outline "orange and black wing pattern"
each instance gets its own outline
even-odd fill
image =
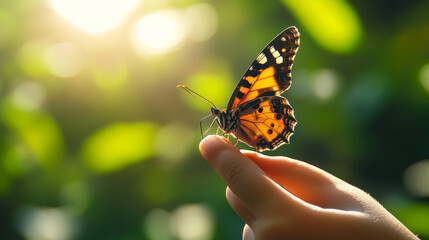
[[[231,98],[227,107],[227,110],[232,110],[241,104],[252,100],[258,97],[267,96],[274,96],[279,95],[290,87],[291,83],[291,72],[293,61],[299,46],[299,33],[296,27],[290,27],[286,29],[270,42],[262,51],[253,62],[237,86]]]
[[[285,143],[289,143],[289,137],[293,134],[295,126],[297,122],[293,114],[293,110],[286,98],[279,96],[265,96],[247,102],[239,107],[240,114],[238,126],[235,131],[235,136],[241,141],[255,148],[259,151],[269,150],[273,150],[281,145]]]

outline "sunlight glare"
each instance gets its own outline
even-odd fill
[[[178,11],[170,10],[166,10],[147,15],[143,17],[135,23],[132,32],[132,38],[134,46],[139,53],[146,54],[156,54],[165,53],[172,50],[182,43],[185,35],[183,16]]]
[[[118,27],[124,20],[128,14],[138,6],[141,0],[76,0],[72,1],[66,0],[48,0],[50,4],[57,13],[73,25],[77,27],[87,34],[96,36]]]

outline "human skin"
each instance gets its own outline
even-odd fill
[[[387,239],[391,240],[400,239],[419,239],[379,203],[367,193],[328,173],[316,167],[301,161],[285,157],[271,157],[251,151],[239,150],[223,137],[217,136],[207,136],[200,144],[200,150],[203,156],[218,173],[227,185],[226,197],[231,207],[246,224],[243,230],[243,240],[308,239]]]

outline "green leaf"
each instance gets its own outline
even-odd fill
[[[326,50],[335,53],[343,54],[352,52],[358,44],[362,36],[362,24],[358,15],[351,5],[345,0],[319,0],[321,1],[303,0],[298,1],[294,0],[282,0],[283,3],[299,21],[305,29],[318,44]]]
[[[10,99],[6,99],[0,109],[0,121],[4,123],[10,130],[18,136],[23,145],[30,154],[40,165],[46,167],[56,163],[63,157],[64,149],[63,136],[55,120],[48,114],[40,110],[26,110],[21,108],[16,105]]]
[[[108,173],[120,170],[136,163],[150,158],[153,154],[153,140],[155,133],[157,127],[154,124],[145,122],[139,122],[137,123],[116,123],[108,126],[98,131],[89,137],[83,144],[81,153],[84,161],[87,166],[94,171],[100,173]]]

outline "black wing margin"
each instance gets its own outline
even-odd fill
[[[294,58],[299,47],[299,33],[297,28],[293,26],[286,29],[271,41],[262,51],[252,63],[237,86],[229,102],[227,109],[231,110],[237,107],[238,105],[261,96],[270,96],[279,95],[290,87],[291,83],[291,71]]]

